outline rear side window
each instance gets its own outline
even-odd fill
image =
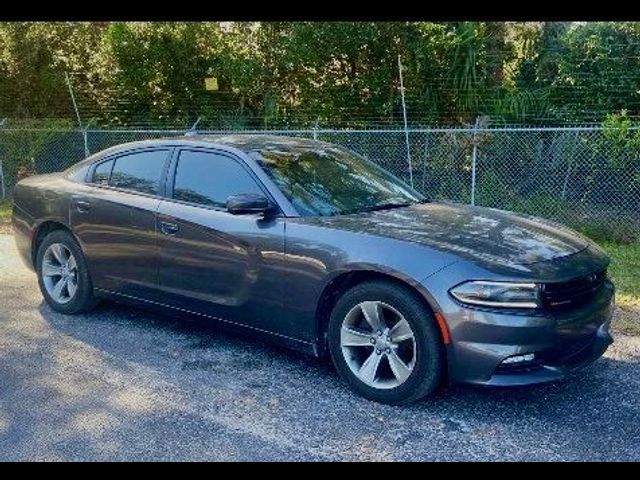
[[[229,157],[211,152],[185,151],[181,152],[177,164],[174,183],[173,198],[178,200],[210,206],[224,207],[229,196],[242,193],[254,193],[263,194],[263,192],[248,171],[243,168],[241,164]]]
[[[107,185],[109,181],[111,173],[112,168],[115,160],[110,160],[105,162],[104,162],[97,165],[94,171],[93,178],[92,182],[98,184]]]
[[[133,153],[115,159],[109,182],[109,185],[120,188],[150,194],[158,194],[163,170],[168,151],[166,150],[152,150]]]

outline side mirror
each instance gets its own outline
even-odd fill
[[[272,204],[263,194],[248,193],[244,194],[237,194],[229,196],[226,201],[226,207],[229,212],[233,214],[245,214],[266,213],[274,208]]]

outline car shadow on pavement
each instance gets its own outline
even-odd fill
[[[550,459],[591,459],[640,458],[640,384],[639,380],[640,350],[635,342],[631,354],[615,352],[567,379],[550,385],[505,389],[455,386],[414,404],[398,407],[376,404],[356,396],[347,389],[329,363],[228,332],[208,321],[162,315],[106,302],[87,314],[68,316],[55,313],[42,302],[38,308],[45,325],[66,344],[61,352],[53,345],[37,355],[53,355],[60,366],[54,373],[60,383],[65,384],[65,370],[86,368],[95,384],[95,393],[101,392],[105,400],[91,416],[80,406],[60,406],[84,428],[97,428],[117,419],[111,439],[122,458],[120,438],[128,432],[121,421],[149,422],[170,430],[179,419],[222,426],[232,432],[262,439],[263,452],[296,452],[297,458],[367,459],[467,459],[471,458]],[[237,445],[229,447],[225,455],[254,458]],[[148,445],[145,458],[155,458],[166,447]],[[43,397],[56,395],[62,387],[53,383],[53,391],[40,391]],[[189,453],[174,449],[169,458],[188,458]],[[92,388],[76,384],[73,388],[91,397]],[[69,401],[77,401],[75,395],[64,397]],[[39,358],[34,352],[28,359]]]

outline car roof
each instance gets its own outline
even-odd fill
[[[341,148],[339,145],[312,139],[282,135],[250,134],[222,134],[220,135],[186,135],[142,140],[117,144],[97,152],[72,166],[74,170],[105,158],[132,150],[163,146],[167,147],[190,146],[217,146],[231,152],[242,152],[246,153],[272,151],[280,153],[292,154],[290,158],[295,158],[297,153],[301,153],[316,148]]]
[[[281,135],[245,134],[228,134],[226,135],[188,135],[144,140],[120,144],[102,151],[101,155],[132,149],[148,147],[159,145],[184,146],[190,145],[197,146],[209,145],[226,147],[248,153],[257,151],[274,150],[280,152],[294,153],[304,151],[322,146],[326,148],[335,145],[325,142],[306,138]]]
[[[250,134],[193,135],[189,135],[155,138],[117,144],[94,153],[71,167],[75,170],[105,158],[132,150],[163,146],[167,147],[188,146],[218,146],[231,152],[236,151],[247,153],[255,152],[274,151],[293,154],[304,152],[314,148],[341,148],[337,145],[322,141],[305,138],[282,135]]]
[[[199,136],[190,136],[185,138],[206,142],[233,147],[246,153],[254,151],[270,150],[287,151],[293,152],[301,150],[308,150],[314,148],[318,148],[319,145],[331,145],[325,142],[301,137],[296,137],[281,135],[243,134],[235,134],[231,135]]]

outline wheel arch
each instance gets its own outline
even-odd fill
[[[440,309],[430,293],[420,284],[394,272],[387,272],[374,269],[360,268],[340,273],[332,278],[324,288],[317,305],[315,314],[318,348],[321,356],[325,356],[327,352],[327,329],[331,313],[338,299],[347,291],[357,285],[372,280],[382,280],[391,282],[406,288],[414,294],[433,315],[442,338],[444,345],[448,343],[449,334],[447,326],[436,317]]]
[[[69,226],[57,220],[52,219],[43,221],[34,229],[31,245],[31,260],[35,268],[37,263],[36,260],[38,249],[47,235],[54,231],[61,230],[66,231],[72,235],[76,241],[80,244],[79,240]]]

